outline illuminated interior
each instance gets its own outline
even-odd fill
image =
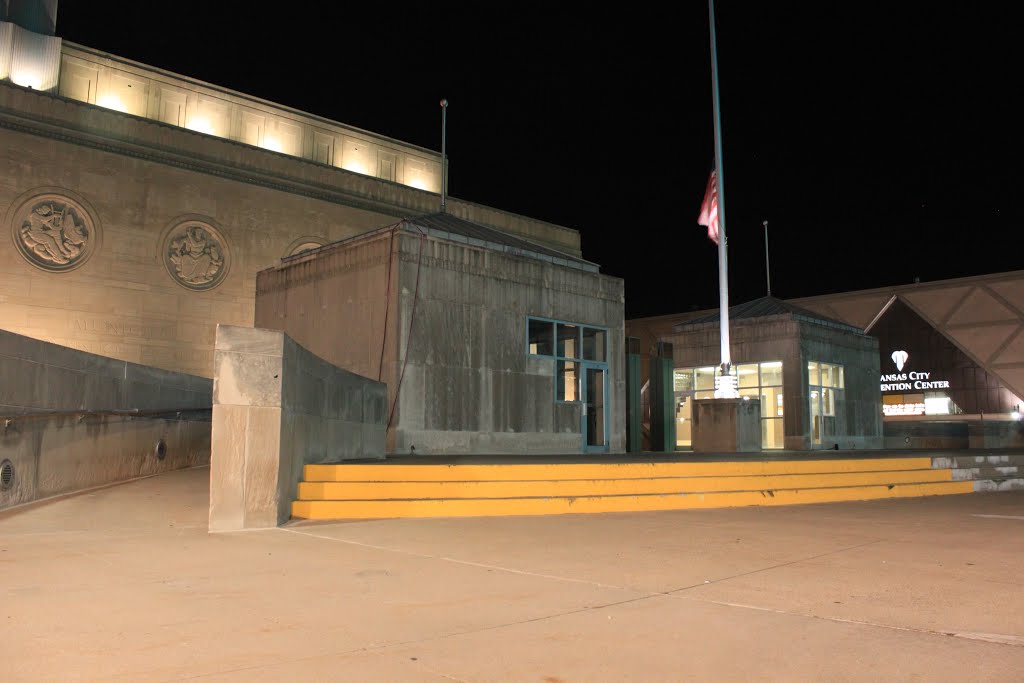
[[[963,412],[949,396],[940,392],[920,392],[916,393],[883,394],[882,399],[883,415],[888,416],[922,416],[955,415]]]
[[[784,415],[782,361],[767,361],[769,362],[733,365],[733,372],[737,378],[740,397],[758,398],[761,402],[761,417],[762,449],[780,449],[784,447],[783,415]],[[693,401],[714,397],[714,384],[717,367],[710,366],[695,368],[677,368],[673,370],[674,392],[676,403],[676,448],[691,448],[693,433]]]

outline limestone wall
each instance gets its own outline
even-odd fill
[[[209,458],[211,381],[98,356],[0,330],[0,481],[0,508],[156,473],[207,463]],[[124,414],[138,410],[138,417]]]
[[[210,497],[210,531],[274,527],[288,519],[304,464],[383,457],[386,419],[384,385],[336,367],[306,350],[280,331],[219,325],[217,329],[217,342],[212,437]]]
[[[132,362],[208,377],[212,376],[215,324],[253,325],[256,273],[301,248],[348,238],[395,222],[400,217],[437,211],[437,194],[315,162],[0,82],[0,243],[8,245],[0,250],[0,327],[29,336]],[[454,199],[449,202],[450,212],[578,254],[578,232]]]

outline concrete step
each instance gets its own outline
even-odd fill
[[[920,470],[933,469],[931,456],[916,457],[831,459],[747,460],[716,462],[643,462],[570,464],[550,463],[526,464],[416,464],[394,463],[305,465],[303,476],[305,482],[374,481],[387,482],[521,481],[622,479],[633,478],[750,476]]]
[[[957,468],[966,467],[994,466],[999,467],[1018,467],[1024,469],[1024,454],[1012,454],[977,453],[973,454],[958,454],[937,456],[933,457],[933,465],[937,466]]]
[[[302,500],[293,502],[292,517],[308,519],[330,519],[534,515],[671,510],[760,505],[784,505],[971,493],[975,483],[945,481],[878,485],[716,492],[627,495],[490,498],[448,498],[392,500]]]
[[[995,492],[1024,490],[1024,477],[989,477],[991,478],[966,479],[973,483],[975,492]]]
[[[954,480],[1003,480],[1024,477],[1024,455],[954,455],[952,456],[942,456],[933,458],[932,464],[933,468],[952,468]]]
[[[327,500],[465,499],[548,497],[570,497],[675,494],[826,488],[941,482],[951,481],[950,470],[917,469],[799,474],[675,476],[637,478],[489,480],[463,481],[324,481],[299,483],[298,499],[304,501]],[[602,473],[606,478],[616,473],[613,469]],[[435,476],[441,476],[444,472],[435,472]]]

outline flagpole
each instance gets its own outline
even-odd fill
[[[723,154],[715,21],[714,0],[709,0],[710,38],[712,74],[716,170],[718,226],[719,233],[718,246],[719,255],[721,364],[716,379],[715,398],[734,398],[738,396],[735,376],[731,375],[731,362],[729,328],[727,241],[726,233]]]
[[[768,231],[768,221],[764,220],[763,222],[765,238],[765,247],[766,269],[767,291],[767,296],[771,297],[770,272],[769,252]]]

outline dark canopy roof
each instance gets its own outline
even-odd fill
[[[832,318],[827,317],[771,296],[767,296],[755,300],[729,307],[729,321],[748,321],[766,317],[781,316],[787,316],[797,320],[839,328],[863,334],[863,330]],[[673,327],[673,331],[681,331],[691,326],[719,322],[721,313],[716,309],[714,312],[692,319],[688,320]]]
[[[409,226],[419,226],[431,236],[488,248],[592,272],[598,272],[598,265],[580,258],[514,235],[445,213],[434,213],[404,220]]]

